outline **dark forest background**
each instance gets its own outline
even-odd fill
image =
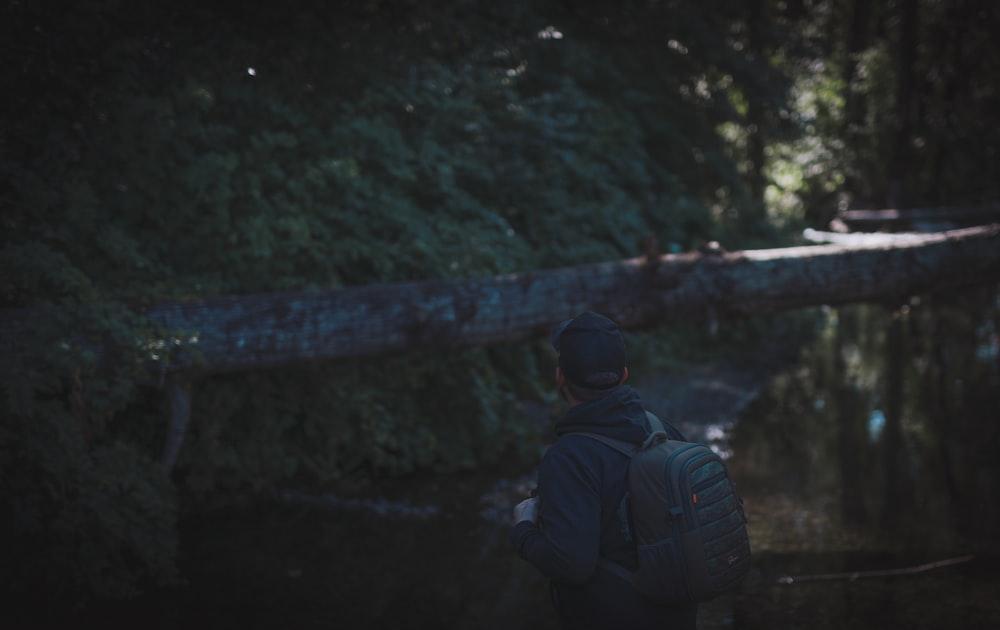
[[[35,308],[40,316],[29,366],[3,360],[0,441],[0,537],[11,547],[0,567],[9,592],[46,591],[74,597],[123,596],[176,578],[177,514],[258,500],[288,486],[318,487],[355,478],[457,472],[537,458],[545,430],[524,420],[523,400],[550,405],[551,354],[542,342],[326,363],[205,378],[194,383],[192,425],[176,468],[169,476],[157,465],[169,413],[161,387],[142,366],[192,331],[155,331],[136,314],[144,305],[218,295],[320,289],[433,278],[472,278],[638,256],[652,234],[663,251],[680,252],[714,239],[730,250],[797,244],[803,227],[824,228],[840,209],[979,205],[997,201],[1000,113],[1000,5],[987,0],[591,1],[406,1],[256,3],[3,1],[0,19],[0,308]],[[664,370],[692,356],[750,343],[773,328],[764,320],[710,334],[700,329],[646,333],[634,362]],[[79,339],[110,341],[120,352],[97,357]]]

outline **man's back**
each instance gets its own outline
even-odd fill
[[[588,432],[640,444],[648,433],[644,411],[636,391],[623,385],[608,396],[573,407],[556,425],[557,442],[547,451],[539,469],[540,528],[520,523],[511,534],[512,542],[519,553],[552,580],[553,601],[563,628],[694,628],[697,606],[667,608],[655,605],[644,598],[625,579],[597,565],[597,557],[604,557],[630,570],[637,567],[635,544],[631,537],[626,496],[629,458],[621,452],[585,436],[571,433]]]

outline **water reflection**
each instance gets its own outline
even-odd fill
[[[944,618],[961,627],[986,627],[1000,621],[996,584],[968,578],[997,554],[996,532],[1000,530],[1000,424],[1000,362],[996,351],[1000,312],[997,288],[928,298],[898,308],[864,305],[827,310],[818,342],[805,349],[797,366],[775,377],[768,388],[750,405],[734,431],[732,469],[744,489],[760,581],[756,596],[746,602],[744,627],[779,627],[782,607],[789,625],[802,625],[794,608],[826,610],[830,598],[855,607],[863,590],[881,593],[892,606],[872,602],[866,618],[850,618],[844,611],[826,616],[821,627],[881,627],[890,623],[907,627],[937,627]],[[780,576],[892,569],[960,556],[973,552],[978,560],[965,567],[941,569],[938,575],[879,584],[773,588]],[[985,590],[994,594],[942,610],[942,597]],[[931,615],[926,590],[932,582],[939,592],[932,601],[940,609]],[[754,610],[771,610],[767,615],[755,615]]]

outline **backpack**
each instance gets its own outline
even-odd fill
[[[630,457],[628,476],[628,509],[631,517],[638,554],[638,569],[633,573],[603,557],[598,560],[600,565],[631,582],[640,593],[661,603],[704,602],[736,588],[750,570],[751,554],[742,499],[730,477],[721,457],[705,445],[668,439],[660,419],[646,411],[653,431],[641,446],[592,433],[576,433],[598,440]]]

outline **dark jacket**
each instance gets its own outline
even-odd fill
[[[519,555],[534,565],[551,580],[553,600],[562,628],[695,628],[697,607],[666,608],[652,604],[623,579],[597,565],[598,556],[603,556],[633,571],[638,566],[635,545],[631,540],[624,499],[627,489],[628,458],[616,450],[589,437],[569,434],[576,432],[589,432],[640,444],[650,432],[643,405],[637,392],[629,386],[621,386],[607,396],[572,407],[555,425],[557,440],[547,451],[539,467],[538,486],[540,527],[524,520],[512,529],[510,540]],[[664,422],[671,439],[685,439],[675,428]]]

